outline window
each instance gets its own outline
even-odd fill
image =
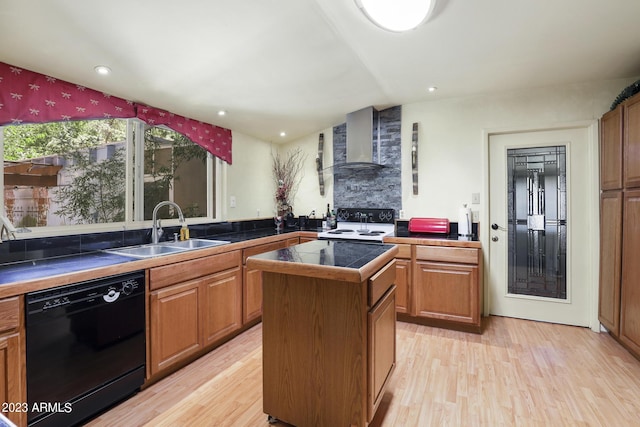
[[[184,136],[167,128],[145,126],[144,141],[144,219],[152,220],[152,212],[157,203],[164,200],[172,200],[180,206],[186,218],[207,217],[207,151]],[[162,218],[177,218],[177,214],[170,206],[162,208],[159,214]],[[215,193],[210,197],[215,201]]]
[[[7,217],[18,227],[41,227],[86,224],[99,224],[124,221],[125,195],[125,175],[126,121],[119,119],[100,120],[18,125],[4,127],[4,204]]]
[[[182,209],[185,217],[212,220],[215,214],[215,160],[208,152],[181,134],[163,127],[152,127],[134,119],[129,119],[133,126],[127,126],[128,119],[107,119],[18,125],[1,128],[0,155],[3,162],[4,190],[0,207],[16,227],[43,229],[50,227],[78,226],[89,227],[99,224],[136,223],[151,219],[153,209],[158,202],[168,200],[176,202]],[[163,219],[176,218],[178,214],[166,208],[158,214]],[[140,140],[141,149],[136,151],[135,140]],[[140,132],[142,138],[135,138],[135,132]]]

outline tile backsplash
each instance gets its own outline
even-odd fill
[[[402,206],[401,175],[401,105],[376,112],[380,119],[380,137],[378,138],[377,118],[374,117],[373,142],[373,162],[385,165],[385,168],[370,170],[344,170],[336,168],[334,172],[334,207],[339,208],[391,208],[395,210],[397,217]],[[333,154],[335,164],[346,162],[346,123],[333,128]],[[380,158],[378,158],[378,140],[380,144]]]

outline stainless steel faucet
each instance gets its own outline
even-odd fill
[[[170,201],[162,201],[156,205],[153,211],[152,220],[152,234],[151,238],[153,244],[158,243],[159,239],[163,233],[162,228],[158,225],[157,214],[158,210],[162,207],[168,205],[175,207],[178,211],[179,221],[181,223],[185,221],[183,214],[180,207],[174,202]]]

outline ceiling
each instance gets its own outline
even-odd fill
[[[274,143],[289,141],[344,122],[346,113],[371,105],[381,108],[414,102],[581,82],[634,77],[640,75],[640,0],[572,0],[550,1],[504,0],[438,0],[432,17],[417,29],[403,34],[384,31],[370,23],[351,0],[120,0],[98,1],[74,0],[0,0],[0,61],[227,128]],[[99,76],[93,71],[96,65],[107,65],[114,71],[108,76]],[[438,86],[436,93],[426,92],[429,86]],[[216,113],[222,109],[228,112],[223,118]]]

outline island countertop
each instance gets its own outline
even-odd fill
[[[397,256],[398,249],[396,245],[363,243],[329,240],[317,240],[281,249],[264,253],[247,258],[247,268],[309,277],[321,277],[336,280],[361,283]]]

